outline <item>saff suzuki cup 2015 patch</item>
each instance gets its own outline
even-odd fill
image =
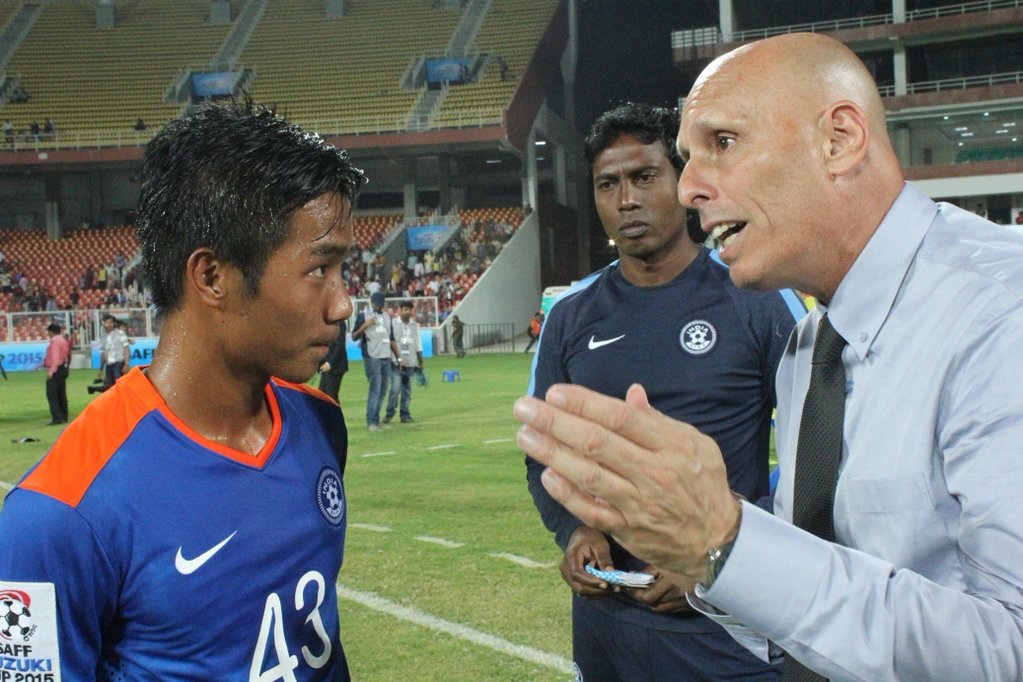
[[[48,682],[61,682],[55,592],[53,583],[41,583],[0,581],[0,682],[15,682],[19,680],[44,680]]]

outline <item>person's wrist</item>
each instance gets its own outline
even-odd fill
[[[729,532],[723,541],[710,547],[707,552],[707,564],[704,577],[698,581],[702,588],[709,589],[714,583],[723,570],[737,538],[741,524],[742,516],[742,502],[745,498],[737,493],[732,492],[737,512],[734,522]]]

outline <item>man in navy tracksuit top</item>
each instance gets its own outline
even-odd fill
[[[678,111],[628,103],[600,116],[586,140],[585,153],[592,170],[595,202],[606,233],[619,250],[620,259],[574,285],[550,310],[533,363],[529,394],[542,398],[553,383],[576,383],[622,399],[631,383],[643,384],[655,409],[695,426],[721,444],[732,490],[752,500],[768,495],[768,457],[775,370],[793,326],[806,310],[793,292],[757,292],[734,287],[724,265],[687,235],[685,209],[678,203],[676,189],[683,164],[673,144],[678,128]],[[560,572],[573,591],[573,656],[583,680],[780,680],[780,670],[754,657],[719,626],[691,609],[684,594],[694,585],[633,557],[610,538],[583,524],[549,496],[540,481],[543,466],[527,456],[527,478],[536,506],[565,554]],[[615,588],[585,571],[586,565],[650,573],[657,578],[649,588]]]

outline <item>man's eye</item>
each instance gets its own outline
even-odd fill
[[[716,142],[719,149],[723,150],[732,147],[736,139],[726,136],[720,135],[716,137]]]
[[[309,273],[315,277],[324,277],[326,273],[325,266],[318,266]]]

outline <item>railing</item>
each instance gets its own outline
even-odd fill
[[[486,324],[465,324],[463,332],[463,349],[467,352],[515,352],[515,325],[511,323],[488,323]],[[440,352],[449,353],[455,352],[450,324],[445,324],[442,338],[436,338],[438,344],[443,341],[441,348],[434,348]]]
[[[886,14],[798,24],[737,31],[732,34],[731,40],[737,42],[755,40],[777,35],[799,32],[828,32],[849,29],[854,29],[895,23],[894,14]],[[905,18],[907,22],[1018,7],[1023,6],[1023,0],[983,0],[964,4],[914,10],[906,12]],[[722,34],[716,29],[693,31],[676,31],[672,33],[672,48],[688,48],[719,43],[723,42]]]
[[[51,134],[40,133],[38,141],[29,133],[23,131],[15,135],[13,142],[0,138],[0,150],[25,151],[77,150],[107,147],[144,147],[158,130],[154,128],[150,128],[144,131],[127,130],[121,131],[89,131],[67,132],[57,131]]]
[[[74,349],[79,350],[88,348],[103,336],[101,320],[104,315],[110,314],[124,322],[128,337],[139,338],[158,336],[162,322],[151,308],[111,308],[110,309],[62,310],[35,312],[9,312],[0,314],[0,343],[38,342],[49,340],[44,328],[51,323],[59,323],[66,333],[70,335]]]
[[[77,350],[87,349],[103,337],[102,317],[109,313],[125,324],[125,330],[130,338],[159,337],[163,321],[152,308],[107,308],[109,309],[63,310],[35,312],[14,312],[0,313],[0,344],[48,341],[46,326],[52,323],[60,324],[64,331],[71,336],[73,348]],[[439,299],[435,296],[412,297],[414,318],[424,328],[437,328],[439,324]],[[398,296],[386,298],[385,308],[397,317],[399,304],[405,297]],[[369,304],[369,299],[353,299],[355,313],[366,309]]]
[[[1023,72],[1011,72],[1005,73],[947,79],[931,81],[924,81],[906,84],[906,94],[915,94],[932,92],[955,91],[971,88],[1007,84],[1018,84],[1023,82]],[[891,97],[896,95],[895,87],[891,85],[878,87],[881,97]]]
[[[159,127],[151,127],[145,131],[58,131],[50,135],[41,134],[38,141],[26,132],[16,134],[13,143],[8,143],[0,134],[0,150],[23,151],[78,150],[111,147],[144,147],[158,131]],[[324,136],[356,136],[399,132],[403,133],[418,130],[409,126],[407,116],[354,116],[306,121],[295,120],[301,127]],[[444,120],[433,128],[478,128],[501,124],[503,117],[504,107],[459,111],[456,116],[445,116]]]

